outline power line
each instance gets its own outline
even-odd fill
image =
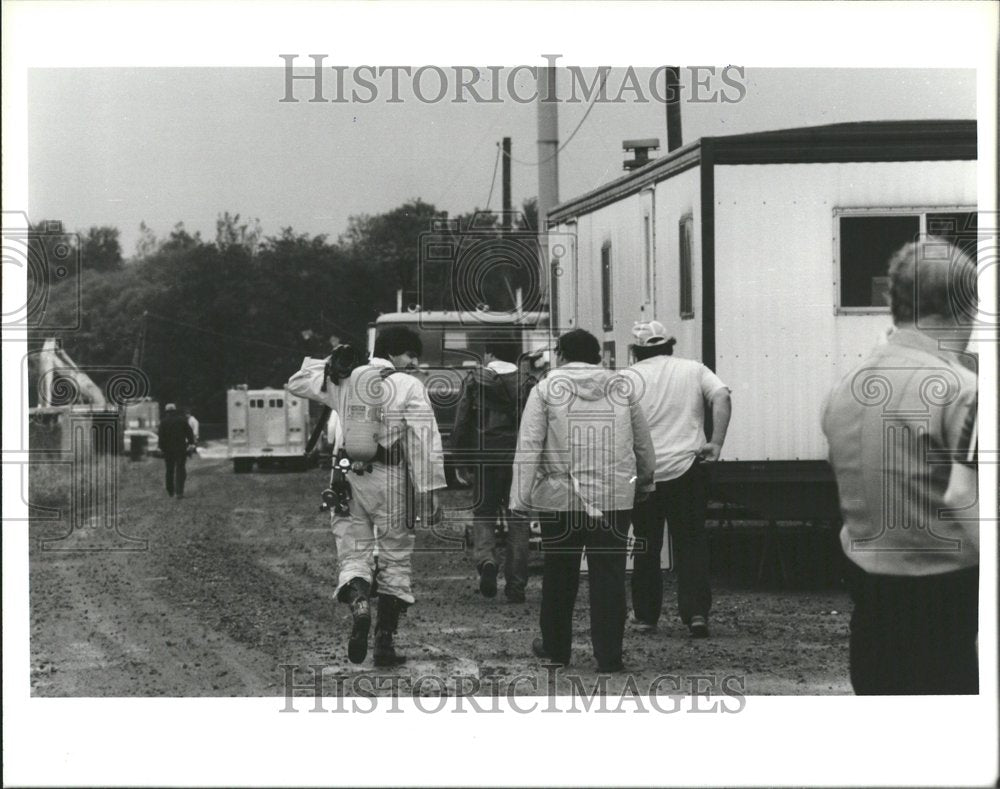
[[[490,204],[495,185],[495,181],[499,163],[501,154],[501,149],[499,143],[497,145],[497,156],[496,156],[489,194],[485,208],[486,212],[490,210]]]
[[[508,154],[511,161],[528,166],[537,166],[547,162],[556,157],[573,139],[587,119],[595,104],[597,96],[603,93],[609,71],[601,71],[601,83],[600,87],[594,94],[583,116],[574,129],[563,143],[557,147],[556,151],[544,159],[532,162],[519,159]]]
[[[237,341],[242,343],[257,345],[281,351],[299,353],[301,349],[292,348],[277,345],[258,340],[249,339],[236,335],[220,332],[194,324],[160,315],[152,312],[147,312],[146,315],[161,321],[182,326],[207,334]]]

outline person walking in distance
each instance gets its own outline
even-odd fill
[[[928,237],[904,245],[888,262],[889,292],[894,331],[834,387],[823,411],[822,424],[837,482],[843,525],[840,534],[853,606],[850,627],[850,678],[857,695],[934,694],[975,694],[979,691],[977,646],[978,628],[979,526],[973,473],[963,466],[973,455],[977,378],[970,355],[962,352],[974,326],[977,281],[976,263],[944,238]]]
[[[489,599],[497,594],[498,561],[495,524],[498,516],[503,517],[507,526],[504,567],[506,600],[513,603],[524,603],[527,579],[530,527],[527,518],[507,507],[512,477],[511,471],[521,414],[529,393],[535,382],[533,377],[520,371],[517,365],[519,350],[517,345],[496,341],[485,344],[484,367],[474,369],[466,379],[457,408],[453,434],[453,449],[475,452],[478,467],[479,494],[473,513],[473,557],[479,577],[479,592]]]
[[[179,411],[174,403],[168,403],[165,407],[165,412],[158,431],[158,445],[164,456],[166,476],[166,489],[168,496],[183,499],[186,477],[186,464],[188,447],[195,444],[194,434],[185,416]]]
[[[532,651],[538,657],[564,666],[570,663],[573,613],[579,581],[581,554],[586,549],[589,572],[591,638],[599,672],[623,671],[622,645],[626,614],[626,565],[628,521],[633,504],[653,489],[654,451],[643,413],[626,380],[601,366],[600,344],[592,334],[578,328],[559,337],[557,357],[559,368],[550,372],[530,393],[522,418],[514,462],[510,499],[512,509],[537,511],[541,522],[544,563],[540,620],[541,638],[533,640]]]
[[[194,415],[190,409],[185,410],[186,415],[186,419],[192,431],[193,437],[193,443],[188,449],[188,455],[195,454],[200,438],[199,434],[200,426],[199,420]]]
[[[352,663],[362,663],[367,655],[371,616],[369,599],[377,580],[378,595],[373,658],[376,666],[393,666],[406,660],[395,649],[394,639],[401,614],[416,601],[411,588],[411,564],[415,541],[414,521],[430,524],[437,515],[433,491],[446,487],[441,440],[435,417],[422,382],[407,371],[416,369],[423,348],[419,335],[407,327],[393,327],[382,331],[376,340],[372,359],[364,364],[350,345],[339,345],[328,359],[307,358],[286,385],[290,393],[327,404],[338,417],[351,492],[348,512],[334,513],[331,522],[337,548],[339,578],[334,597],[351,608],[352,630],[348,640],[348,656]],[[373,552],[378,545],[378,564]]]
[[[655,628],[661,612],[663,593],[660,559],[664,536],[664,520],[669,530],[677,569],[678,607],[680,618],[694,638],[707,637],[711,598],[708,545],[705,530],[708,476],[707,467],[719,459],[731,416],[730,390],[709,368],[697,361],[673,357],[674,338],[668,338],[665,327],[656,320],[636,324],[632,331],[635,339],[632,349],[636,362],[623,373],[633,381],[651,434],[656,453],[655,492],[633,511],[633,526],[636,545],[631,585],[633,610],[631,624],[644,633]],[[711,415],[711,438],[705,439],[705,406],[708,402]]]

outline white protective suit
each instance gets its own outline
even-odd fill
[[[353,496],[350,516],[330,516],[337,549],[339,566],[337,594],[354,578],[362,578],[371,583],[375,573],[374,547],[378,545],[378,593],[394,596],[407,603],[415,602],[411,590],[411,560],[416,535],[408,524],[407,501],[407,476],[418,494],[446,487],[441,439],[434,414],[421,381],[412,375],[399,371],[383,380],[383,421],[379,429],[378,443],[388,451],[398,440],[403,442],[404,462],[394,466],[375,461],[370,472],[349,475]],[[328,405],[339,417],[342,428],[349,396],[349,380],[336,385],[328,381],[324,393],[325,360],[307,357],[287,384],[288,392]],[[369,366],[392,369],[392,362],[373,356]]]

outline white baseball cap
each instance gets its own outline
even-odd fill
[[[169,411],[176,410],[176,405],[173,403],[169,403],[165,405],[165,411]]]
[[[647,322],[636,322],[632,330],[636,346],[645,348],[659,346],[668,342],[667,332],[663,324],[658,321],[655,320]]]

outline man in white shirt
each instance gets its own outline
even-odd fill
[[[712,371],[700,362],[672,357],[674,338],[668,338],[664,325],[656,320],[638,324],[633,328],[635,364],[622,372],[633,381],[653,440],[656,455],[655,492],[644,502],[636,504],[633,514],[633,527],[637,545],[631,584],[633,608],[632,622],[641,632],[654,629],[662,609],[662,575],[660,564],[665,518],[670,531],[678,579],[678,606],[680,617],[693,637],[707,638],[711,598],[707,539],[704,528],[707,503],[707,464],[717,461],[722,450],[731,414],[730,390]],[[711,404],[712,436],[706,442],[705,429],[705,403]]]
[[[976,260],[952,245],[951,239],[930,236],[905,245],[888,260],[890,303],[895,331],[834,387],[824,408],[822,426],[829,445],[829,459],[837,479],[842,519],[841,542],[846,558],[846,578],[854,606],[850,626],[850,677],[856,695],[975,694],[979,693],[978,628],[980,533],[974,486],[961,486],[962,476],[973,485],[976,477],[954,460],[968,458],[973,436],[978,381],[967,353],[961,352],[972,332],[977,290]]]
[[[337,545],[339,577],[335,598],[352,608],[353,628],[348,644],[349,659],[356,664],[365,661],[370,623],[369,597],[377,570],[378,602],[374,656],[375,666],[392,666],[405,660],[395,652],[393,641],[400,614],[416,601],[411,590],[411,560],[415,542],[413,515],[429,523],[435,510],[433,490],[446,487],[440,434],[422,382],[405,371],[416,367],[423,346],[418,335],[406,327],[393,327],[379,334],[372,359],[345,378],[328,375],[328,360],[308,358],[287,384],[289,392],[330,406],[343,432],[345,447],[350,454],[351,409],[378,415],[366,434],[378,442],[373,460],[357,463],[349,477],[353,496],[348,516],[332,514],[331,523]],[[415,495],[415,510],[408,514],[408,484],[412,484]],[[368,378],[357,392],[353,386],[359,373]],[[377,569],[373,549],[377,543],[379,551]]]

